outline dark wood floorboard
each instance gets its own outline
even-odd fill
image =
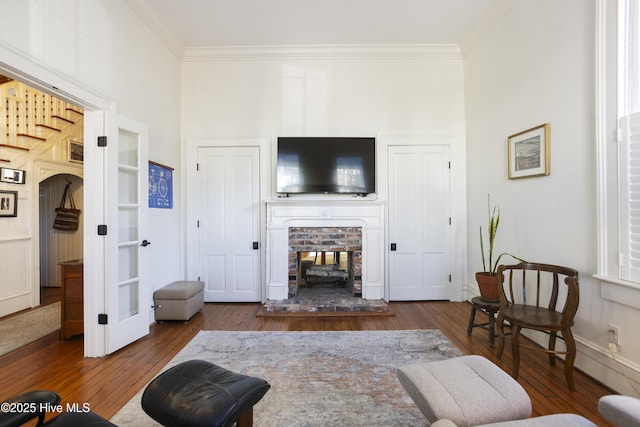
[[[203,311],[186,323],[168,322],[152,325],[149,335],[122,350],[103,358],[83,358],[83,339],[60,341],[56,332],[0,358],[0,401],[28,390],[39,389],[53,390],[61,394],[64,403],[88,403],[91,409],[105,418],[110,418],[168,363],[200,330],[316,331],[363,330],[396,330],[438,328],[465,354],[480,354],[490,359],[507,372],[511,370],[511,353],[508,346],[501,360],[495,356],[495,350],[489,347],[487,331],[476,327],[470,337],[466,332],[470,308],[469,303],[433,302],[395,302],[390,305],[396,317],[255,317],[261,306],[256,303],[207,303]],[[545,353],[529,351],[522,354],[519,381],[531,396],[534,416],[563,412],[579,413],[602,427],[609,425],[598,415],[597,400],[611,391],[579,372],[575,372],[576,392],[569,392],[565,382],[562,362],[549,367]],[[486,314],[478,312],[477,321]]]

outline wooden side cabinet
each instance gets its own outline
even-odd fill
[[[78,259],[60,263],[61,269],[61,323],[60,338],[65,339],[84,333],[83,296],[83,259]]]

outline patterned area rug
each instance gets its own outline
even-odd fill
[[[0,356],[8,353],[22,346],[30,343],[60,329],[61,319],[61,306],[60,301],[52,304],[30,310],[15,316],[12,316],[0,321]]]
[[[164,369],[189,359],[203,359],[233,371],[266,379],[272,387],[254,409],[254,426],[259,427],[361,426],[424,426],[428,423],[396,378],[396,368],[413,363],[451,358],[462,354],[437,330],[415,330],[409,331],[275,332],[201,331]],[[110,420],[118,426],[159,426],[145,414],[140,405],[142,390]]]

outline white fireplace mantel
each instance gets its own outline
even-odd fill
[[[378,200],[329,199],[325,200],[291,199],[266,200],[266,237],[267,243],[266,252],[267,300],[283,300],[288,298],[288,269],[289,227],[362,227],[362,295],[363,299],[379,300],[384,299],[385,267],[384,257],[385,241],[384,221],[385,202]]]

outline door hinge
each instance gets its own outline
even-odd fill
[[[103,325],[109,324],[108,323],[108,315],[103,313],[104,314],[98,314],[98,324]]]
[[[200,222],[201,221],[197,220],[197,228],[200,228]]]
[[[452,281],[452,276],[453,275],[449,274],[449,283],[453,282]]]
[[[451,163],[449,160],[448,164],[448,168],[451,169]]]
[[[452,219],[453,218],[449,217],[449,225],[452,225]]]
[[[97,146],[100,147],[106,147],[107,145],[107,136],[98,136],[97,139]]]
[[[196,163],[196,171],[199,171],[199,163]]]
[[[197,281],[201,281],[201,277],[199,275],[197,278]]]
[[[107,226],[106,224],[102,224],[97,226],[97,234],[101,236],[107,235]]]

